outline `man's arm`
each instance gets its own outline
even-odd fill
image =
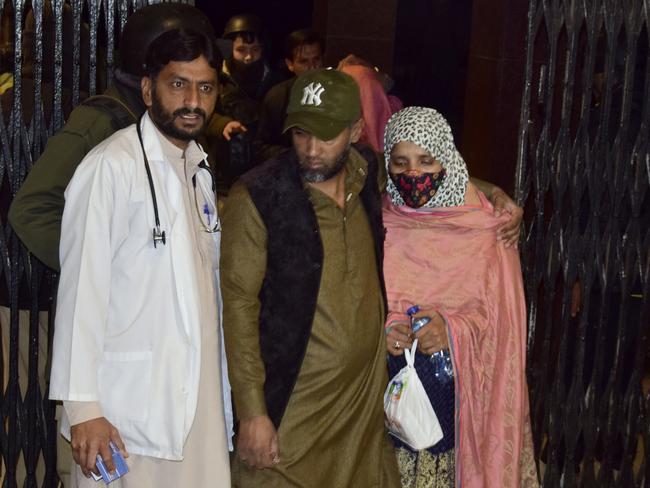
[[[54,270],[59,270],[59,244],[61,232],[61,222],[64,204],[64,192],[78,165],[88,152],[96,145],[114,132],[109,119],[96,109],[88,107],[79,107],[73,111],[67,124],[55,135],[49,139],[44,152],[34,165],[14,198],[9,211],[8,218],[13,229],[31,253]]]
[[[523,209],[516,204],[502,189],[492,184],[473,177],[470,177],[471,182],[483,192],[493,205],[495,214],[499,215],[504,212],[510,214],[510,220],[502,225],[498,230],[498,239],[504,241],[505,246],[508,247],[517,243],[519,236],[519,231],[523,216]]]
[[[279,460],[277,433],[267,414],[263,388],[265,379],[265,372],[259,344],[259,319],[260,307],[259,294],[265,274],[267,262],[267,244],[266,229],[244,186],[236,183],[228,195],[222,219],[223,229],[220,266],[223,303],[223,321],[226,351],[229,365],[229,374],[236,410],[240,423],[237,447],[239,457],[245,462],[259,468],[271,466]]]
[[[490,199],[492,196],[493,192],[498,191],[503,191],[497,186],[489,182],[479,179],[475,177],[470,177],[471,184],[473,184]]]
[[[215,139],[225,139],[223,134],[224,130],[228,124],[235,121],[232,117],[218,113],[216,108],[206,128],[205,136],[212,145]]]

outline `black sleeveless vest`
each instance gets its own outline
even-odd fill
[[[278,428],[298,376],[310,336],[319,291],[323,258],[323,248],[316,215],[303,185],[295,152],[290,150],[254,169],[241,177],[266,227],[268,240],[267,247],[267,268],[259,296],[261,304],[259,321],[261,354],[266,373],[264,392],[268,416]],[[368,172],[365,184],[360,194],[374,238],[377,267],[386,304],[382,271],[384,232],[377,176],[378,168],[375,153],[363,151],[368,163]]]

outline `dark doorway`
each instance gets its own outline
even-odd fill
[[[421,105],[436,108],[447,118],[453,130],[457,145],[460,145],[460,138],[463,126],[464,102],[471,29],[472,0],[414,0],[407,2],[399,2],[395,30],[394,61],[394,77],[398,94],[406,105]]]

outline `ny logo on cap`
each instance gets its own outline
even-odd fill
[[[306,86],[303,90],[303,96],[301,101],[301,105],[307,105],[320,106],[322,102],[321,97],[325,89],[320,83],[311,82],[310,84]]]

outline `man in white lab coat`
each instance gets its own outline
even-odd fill
[[[60,245],[61,272],[58,296],[50,392],[50,399],[63,400],[68,423],[62,430],[71,440],[76,465],[72,486],[96,486],[90,475],[98,454],[112,471],[111,442],[125,455],[130,472],[110,485],[115,488],[230,486],[228,449],[221,392],[220,347],[220,299],[218,273],[220,231],[213,180],[202,150],[194,140],[202,132],[214,108],[218,91],[217,71],[222,61],[213,39],[193,31],[178,28],[163,34],[152,43],[147,54],[147,75],[142,80],[142,94],[148,110],[138,123],[118,132],[90,152],[77,169],[67,189]]]

